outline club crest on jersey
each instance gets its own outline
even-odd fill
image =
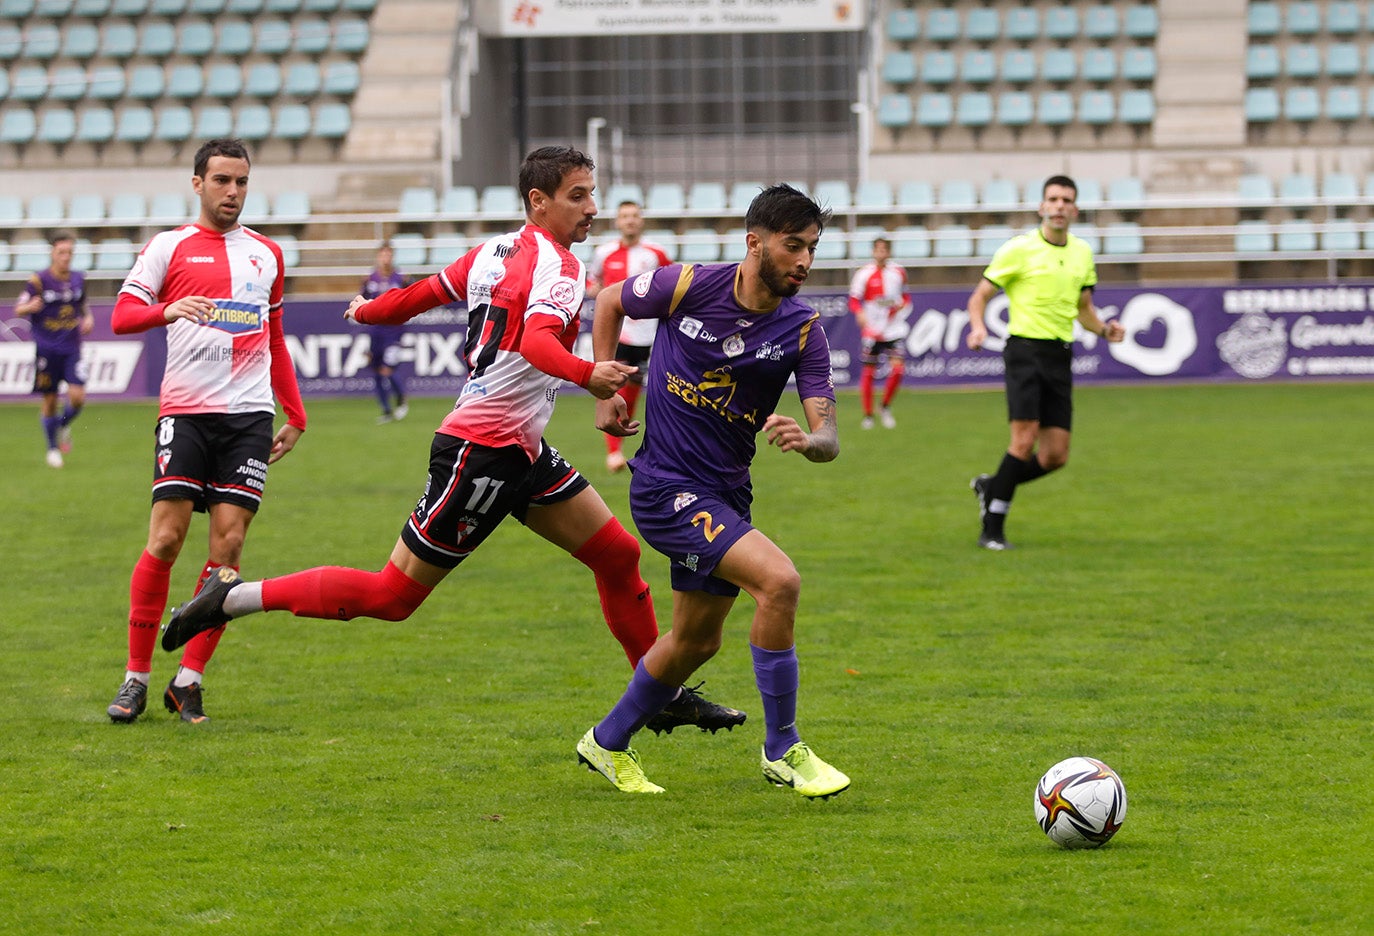
[[[653,271],[648,271],[641,274],[634,279],[631,286],[633,294],[641,299],[648,295],[653,279]]]
[[[722,345],[723,352],[729,357],[733,357],[738,356],[744,352],[745,348],[745,343],[743,339],[739,334],[735,334],[726,339]]]
[[[168,463],[169,464],[171,456],[171,450],[167,448],[161,448],[157,453],[156,459],[159,475],[165,474]]]
[[[570,281],[561,281],[553,285],[550,291],[550,301],[567,310],[572,310],[576,297],[576,286]]]
[[[677,512],[694,503],[698,499],[696,494],[683,492],[677,495],[674,500],[673,507],[674,511]]]
[[[255,271],[258,277],[261,278],[263,271],[264,260],[260,255],[255,254],[248,256],[248,261]]]
[[[215,309],[211,312],[207,326],[235,335],[258,333],[262,331],[265,317],[263,307],[257,304],[225,299],[215,299]]]

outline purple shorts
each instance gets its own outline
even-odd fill
[[[34,393],[51,394],[58,392],[59,385],[63,380],[70,386],[84,386],[87,378],[87,368],[83,361],[80,349],[73,352],[65,353],[50,352],[39,353],[36,359]]]
[[[671,584],[674,591],[700,591],[719,596],[732,597],[739,595],[740,587],[712,574],[726,553],[737,541],[752,529],[751,520],[752,487],[748,484],[728,491],[714,491],[693,483],[651,480],[637,473],[631,480],[630,501],[632,516],[640,534],[650,546],[670,559]]]

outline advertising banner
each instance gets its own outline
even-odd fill
[[[1075,342],[1074,371],[1078,383],[1161,381],[1228,382],[1374,378],[1374,284],[1350,283],[1335,285],[1115,287],[1097,288],[1094,296],[1101,316],[1123,322],[1127,339],[1114,345],[1080,331]],[[913,387],[1001,386],[1003,368],[1000,351],[1007,332],[1007,300],[1000,293],[988,306],[989,348],[975,353],[966,349],[968,290],[925,290],[915,287],[903,345],[906,355],[906,385]],[[285,318],[288,344],[304,396],[371,394],[368,329],[343,320],[344,299],[330,301],[288,300]],[[97,323],[82,352],[90,373],[88,392],[93,398],[156,398],[165,356],[165,335],[159,328],[142,335],[114,336],[109,329],[110,303],[92,303]],[[460,305],[435,309],[411,321],[401,339],[401,367],[412,396],[457,396],[468,374],[463,354],[467,313]],[[832,366],[838,388],[858,385],[860,335],[842,292],[807,292],[803,298],[819,311],[832,349]],[[6,307],[0,311],[0,399],[21,399],[32,395],[35,347],[28,339],[28,323]],[[589,302],[576,354],[591,358]]]
[[[495,0],[475,6],[475,19],[480,32],[503,37],[656,34],[844,31],[864,28],[867,0]]]

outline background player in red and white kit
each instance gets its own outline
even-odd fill
[[[111,319],[114,332],[126,335],[165,326],[168,351],[155,436],[151,519],[146,547],[134,568],[130,585],[129,650],[126,678],[107,714],[116,722],[132,722],[144,710],[158,628],[167,602],[171,570],[185,541],[194,510],[209,516],[209,553],[198,588],[213,576],[236,572],[248,527],[262,499],[267,467],[295,447],[307,422],[282,325],[284,258],[277,243],[237,223],[247,191],[250,163],[246,146],[236,139],[213,139],[196,152],[192,185],[202,205],[198,221],[154,236],[144,248],[122,287]],[[205,722],[200,683],[223,630],[202,633],[186,647],[178,672],[164,693],[164,705],[187,722]],[[273,435],[276,400],[280,402],[289,422]]]
[[[583,264],[568,248],[586,238],[596,213],[591,159],[575,149],[550,145],[529,153],[518,176],[528,222],[518,231],[493,237],[430,277],[372,300],[356,296],[345,317],[362,324],[396,324],[440,305],[463,301],[469,310],[465,356],[471,372],[455,406],[434,435],[427,486],[380,572],[326,566],[259,582],[243,582],[235,575],[212,581],[196,598],[172,614],[162,644],[169,651],[196,633],[242,615],[265,610],[289,610],[298,616],[342,620],[365,616],[394,622],[408,618],[430,594],[509,514],[592,569],[606,622],[634,666],[659,634],[649,588],[639,572],[640,547],[581,474],[542,438],[562,381],[574,382],[600,399],[613,397],[633,368],[613,360],[587,362],[570,352],[579,330],[586,274]],[[691,723],[712,731],[744,722],[743,713],[711,703],[692,690],[684,689],[658,714],[657,731]]]
[[[590,280],[586,296],[593,299],[602,288],[670,264],[672,260],[659,245],[643,240],[644,222],[641,207],[636,201],[629,200],[619,203],[615,222],[619,237],[618,241],[604,243],[596,249],[589,270]],[[618,392],[626,402],[628,418],[633,418],[637,400],[642,388],[648,360],[657,325],[656,321],[626,319],[616,351],[616,359],[637,369]],[[622,438],[607,434],[605,438],[607,447],[606,467],[614,474],[625,468],[627,463],[622,451]]]
[[[849,308],[856,318],[862,334],[860,393],[863,412],[862,429],[873,428],[875,375],[881,361],[885,358],[889,368],[881,402],[880,416],[884,428],[895,428],[896,423],[889,407],[900,386],[904,371],[904,352],[901,343],[907,333],[906,319],[912,307],[906,292],[907,278],[903,266],[890,262],[891,244],[887,238],[879,237],[873,241],[873,260],[858,269],[852,278],[849,293]]]

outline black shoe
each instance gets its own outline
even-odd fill
[[[204,713],[201,684],[196,683],[183,687],[174,686],[174,681],[168,685],[164,695],[164,705],[170,713],[179,715],[182,721],[198,724],[208,722],[210,718]]]
[[[147,691],[147,684],[131,677],[121,687],[114,700],[108,707],[107,712],[112,721],[116,723],[131,723],[146,709]]]
[[[173,609],[170,619],[163,629],[161,644],[164,651],[172,652],[199,634],[223,625],[231,619],[223,610],[224,601],[231,589],[242,582],[240,575],[232,568],[220,566],[206,582],[198,594],[182,606]]]
[[[645,726],[656,733],[671,733],[677,726],[694,725],[705,731],[713,733],[722,728],[729,730],[738,725],[743,724],[747,717],[745,713],[710,701],[698,693],[701,683],[694,687],[684,686],[680,695],[664,707],[662,711],[650,718]]]
[[[987,489],[993,476],[986,474],[981,474],[971,479],[969,486],[978,500],[980,521],[986,518],[988,507]]]
[[[1012,544],[1008,543],[1004,538],[996,537],[984,533],[978,540],[978,544],[980,548],[992,551],[1005,551],[1014,548]]]

